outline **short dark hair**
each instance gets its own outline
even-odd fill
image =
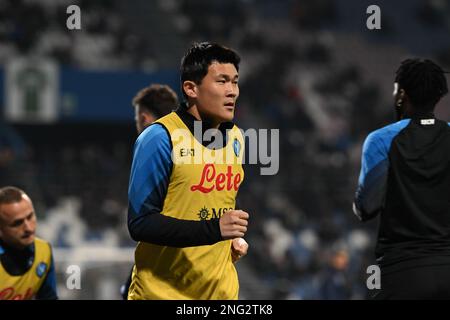
[[[404,89],[414,107],[420,108],[424,111],[432,111],[441,98],[448,93],[447,81],[442,68],[430,60],[426,59],[419,59],[415,58],[402,61],[400,66],[396,72],[395,82],[399,83],[399,88]]]
[[[154,114],[158,118],[163,116],[171,112],[179,103],[177,94],[172,90],[169,86],[160,84],[153,84],[149,86],[144,88],[138,92],[132,101],[132,105],[135,106],[139,105],[139,107],[145,110]]]
[[[233,50],[224,46],[215,43],[205,42],[194,43],[188,50],[182,59],[180,71],[181,75],[180,79],[181,81],[181,90],[184,96],[187,100],[187,96],[183,88],[183,83],[186,81],[192,81],[197,84],[201,84],[201,82],[208,72],[209,65],[215,61],[222,63],[230,63],[234,65],[237,71],[239,71],[240,56]]]
[[[23,195],[25,195],[24,191],[16,187],[10,186],[5,186],[7,187],[0,188],[0,205],[5,204],[9,204],[19,202],[22,200]]]

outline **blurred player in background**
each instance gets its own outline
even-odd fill
[[[151,84],[151,85],[140,90],[133,99],[132,103],[135,113],[136,128],[139,135],[140,133],[157,119],[168,114],[179,105],[179,100],[177,94],[169,86],[160,84]],[[123,299],[127,300],[129,287],[131,283],[131,277],[132,273],[131,272],[125,284],[121,287],[120,291]]]
[[[380,215],[379,233],[376,249],[376,257],[381,269],[381,288],[373,295],[373,299],[424,299],[437,298],[450,299],[450,203],[449,199],[450,183],[450,128],[448,123],[435,118],[433,113],[437,103],[448,91],[447,82],[443,70],[431,60],[409,59],[402,62],[396,73],[394,92],[396,113],[399,121],[371,133],[364,142],[362,158],[362,166],[354,204],[354,211],[363,222]]]
[[[35,237],[36,229],[36,216],[31,199],[26,195],[24,191],[14,187],[9,186],[0,189],[0,300],[47,299],[57,299],[56,283],[56,279],[51,247],[49,243],[39,238]]]
[[[232,50],[216,44],[202,43],[191,47],[182,60],[181,67],[181,88],[186,101],[176,111],[158,120],[140,135],[136,141],[130,177],[128,224],[130,234],[134,240],[139,241],[135,254],[135,264],[128,299],[237,299],[239,288],[237,273],[233,263],[247,252],[248,245],[242,238],[247,230],[248,213],[235,209],[237,192],[244,175],[242,168],[243,138],[239,129],[232,123],[236,101],[239,95],[238,76],[239,56]],[[222,137],[222,147],[212,151],[201,137],[194,137],[194,125],[202,125],[202,131],[211,129]],[[194,162],[194,156],[211,155],[217,162]],[[230,162],[221,162],[219,157],[211,154],[233,154]],[[186,138],[180,140],[180,133]]]
[[[153,84],[140,90],[133,99],[132,102],[135,112],[136,127],[139,134],[149,125],[159,118],[166,115],[172,111],[179,103],[177,95],[169,86],[160,84]]]

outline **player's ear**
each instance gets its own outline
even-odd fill
[[[400,88],[399,96],[401,100],[402,100],[404,104],[405,103],[409,104],[409,97],[405,90],[401,89]]]
[[[187,96],[191,98],[197,98],[197,86],[195,82],[188,80],[183,82],[183,89]]]
[[[141,112],[140,115],[140,122],[145,126],[147,126],[153,123],[156,119],[156,117],[152,114],[148,112]]]

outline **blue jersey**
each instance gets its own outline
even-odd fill
[[[419,265],[450,264],[450,204],[448,197],[450,186],[450,127],[448,123],[437,119],[432,115],[425,115],[399,121],[371,133],[364,142],[360,175],[354,203],[354,211],[361,220],[365,221],[380,215],[379,231],[376,250],[376,257],[381,266],[394,271],[399,266],[408,267],[410,261],[415,267]]]

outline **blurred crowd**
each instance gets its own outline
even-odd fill
[[[342,45],[339,30],[344,24],[339,14],[345,7],[344,1],[321,0],[311,1],[241,0],[219,1],[186,0],[180,1],[136,1],[135,7],[160,12],[159,19],[171,22],[171,36],[155,29],[144,30],[129,17],[136,9],[127,11],[119,1],[74,1],[82,8],[83,32],[73,33],[65,31],[66,8],[70,1],[24,1],[0,0],[0,63],[17,54],[36,54],[50,56],[63,64],[82,69],[155,68],[168,66],[167,58],[173,60],[172,68],[176,68],[183,49],[193,40],[213,40],[234,47],[243,57],[240,85],[241,92],[235,121],[243,128],[280,129],[280,171],[274,176],[261,176],[259,165],[246,165],[246,177],[238,198],[238,206],[250,213],[250,228],[246,238],[250,245],[249,254],[242,262],[246,267],[240,277],[249,279],[241,289],[246,298],[289,299],[360,299],[365,298],[366,268],[374,263],[373,252],[376,228],[374,223],[360,224],[351,209],[359,172],[361,145],[367,133],[394,120],[388,93],[383,89],[392,85],[394,69],[390,66],[374,66],[385,78],[375,78],[367,74],[365,67],[357,60],[363,53],[354,52],[355,59],[342,60],[339,55]],[[75,144],[49,144],[26,141],[20,128],[4,123],[0,127],[0,183],[19,185],[32,195],[48,233],[53,232],[54,246],[72,246],[91,241],[99,241],[120,246],[133,246],[126,230],[127,191],[132,145],[130,127],[124,128],[122,139],[113,140],[108,136],[95,142],[89,138],[98,133],[93,129],[86,133],[82,125],[73,129],[79,136]],[[450,5],[445,1],[411,1],[417,4],[413,29],[426,27],[450,29]],[[429,53],[445,65],[450,66],[449,44]],[[385,35],[388,44],[378,43],[379,49],[389,56],[389,39],[398,36],[394,27]],[[57,232],[51,221],[62,212],[71,211],[71,219],[59,222]],[[67,228],[78,224],[82,237],[68,236]],[[159,59],[163,50],[166,57]]]
[[[128,25],[124,19],[120,2],[107,0],[88,1],[84,0],[75,1],[65,0],[1,0],[0,5],[0,63],[5,63],[10,56],[31,55],[51,57],[64,64],[72,65],[79,68],[108,70],[109,69],[125,69],[141,67],[153,61],[148,49],[147,42],[139,35],[129,29]],[[67,7],[72,4],[77,4],[82,10],[82,32],[68,32],[66,21],[69,15],[66,11]]]

